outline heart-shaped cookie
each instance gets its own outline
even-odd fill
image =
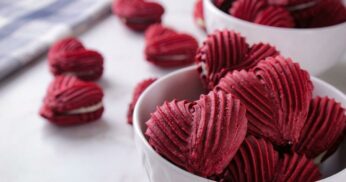
[[[228,69],[223,68],[219,71],[218,71],[214,74],[214,78],[216,78],[216,82],[220,82],[218,80],[222,78],[229,72],[231,72],[235,70],[248,70],[254,67],[262,60],[268,57],[276,56],[281,54],[276,50],[277,49],[269,44],[259,43],[251,46],[250,49],[246,55],[245,54],[244,60]],[[211,82],[212,84],[210,84],[210,88],[214,87],[215,83]]]
[[[250,182],[258,181],[261,182],[271,181],[274,175],[276,170],[276,166],[279,161],[279,154],[274,148],[272,144],[263,139],[258,139],[252,136],[248,136],[244,141],[234,158],[229,165],[226,170],[225,181]]]
[[[56,125],[60,125],[65,126],[72,125],[81,124],[89,122],[94,121],[100,118],[104,110],[102,102],[103,95],[103,91],[97,84],[89,82],[85,82],[77,79],[76,77],[68,76],[57,76],[53,82],[50,85],[47,91],[47,94],[44,99],[43,105],[40,111],[40,115]]]
[[[231,15],[244,20],[252,22],[256,17],[258,13],[264,9],[267,5],[267,4],[266,0],[237,0],[233,2],[232,6],[229,10],[229,14],[231,14]]]
[[[115,1],[112,7],[113,9],[114,14],[115,14],[120,17],[122,21],[125,25],[133,30],[138,31],[143,31],[147,29],[151,24],[160,23],[161,21],[161,16],[162,16],[164,12],[164,8],[159,4],[155,2],[149,2],[142,0],[115,0]]]
[[[130,104],[129,105],[127,115],[128,123],[131,124],[132,124],[133,118],[133,114],[135,106],[137,102],[137,101],[142,93],[148,87],[154,82],[158,79],[155,78],[151,78],[144,80],[139,83],[138,83],[134,89],[133,96]]]
[[[72,75],[76,76],[80,79],[88,81],[91,80],[95,80],[99,79],[102,75],[103,71],[103,58],[101,54],[95,51],[86,49],[79,40],[71,37],[69,38],[63,39],[55,43],[50,49],[48,55],[49,67],[51,71],[54,75]]]
[[[275,144],[282,146],[294,144],[298,142],[302,128],[307,117],[309,105],[312,95],[312,84],[308,73],[300,68],[298,64],[293,62],[289,59],[285,59],[280,56],[274,58],[270,57],[262,61],[250,71],[243,70],[239,72],[236,71],[228,73],[219,83],[215,89],[231,93],[241,100],[243,104],[247,107],[247,116],[249,120],[249,125],[248,130],[252,135],[265,137]]]
[[[249,49],[249,47],[244,37],[243,37],[238,33],[232,31],[226,30],[221,31],[216,31],[212,34],[209,35],[203,43],[202,47],[199,48],[196,55],[196,62],[198,66],[198,71],[200,72],[202,80],[204,81],[208,88],[212,89],[218,82],[220,78],[216,74],[220,72],[222,69],[231,70],[235,66],[239,64],[244,58]]]
[[[234,98],[230,95],[223,92],[216,92],[212,91],[207,95],[202,95],[199,100],[193,102],[183,101],[178,101],[166,102],[155,111],[147,123],[146,135],[150,144],[160,154],[175,164],[185,169],[198,175],[206,177],[221,174],[233,157],[243,141],[245,137],[247,128],[247,120],[245,116],[245,108],[240,102],[240,100]]]
[[[299,155],[296,153],[292,153],[294,154],[284,154],[283,158],[278,162],[275,174],[271,181],[278,182],[287,182],[291,181],[294,182],[314,182],[320,180],[322,176],[319,170],[318,166],[315,165],[313,161],[307,158],[303,155]]]
[[[254,135],[259,137],[264,136],[271,139],[271,141],[278,141],[275,143],[281,143],[283,140],[280,130],[275,126],[276,122],[279,118],[277,108],[279,107],[279,103],[275,102],[272,97],[271,92],[261,81],[257,79],[255,74],[253,72],[249,72],[243,70],[237,71],[229,72],[225,77],[221,79],[215,90],[222,90],[235,96],[240,99],[247,109],[248,127],[248,132]]]
[[[346,21],[346,8],[343,1],[335,0],[325,0],[321,1],[318,1],[316,5],[317,9],[318,12],[311,14],[315,14],[315,15],[311,20],[309,23],[309,27],[322,27],[334,25],[341,23]]]
[[[198,47],[198,43],[195,38],[190,35],[183,33],[177,33],[172,29],[165,27],[161,25],[153,25],[148,28],[146,35],[146,39],[145,54],[147,61],[155,65],[162,67],[171,67],[182,66],[193,63],[195,54]]]
[[[322,0],[318,1],[314,0],[312,4],[307,6],[303,8],[297,8],[292,10],[291,12],[298,26],[303,28],[310,27],[320,27],[333,25],[341,23],[345,21],[346,21],[346,8],[342,2],[343,1],[335,0]]]
[[[209,89],[213,89],[218,83],[221,78],[229,71],[245,69],[247,70],[253,67],[261,60],[267,57],[279,55],[279,52],[272,46],[268,44],[262,43],[255,44],[250,47],[246,42],[245,38],[240,35],[240,34],[230,30],[224,30],[220,31],[216,31],[212,34],[208,35],[202,46],[198,49],[195,60],[202,80]]]
[[[322,160],[322,157],[325,158],[336,150],[339,143],[343,139],[346,125],[346,112],[344,108],[338,103],[333,99],[326,97],[317,97],[312,99],[310,104],[309,113],[305,124],[302,130],[300,139],[298,143],[292,147],[294,151],[305,155],[310,158],[315,158],[324,152],[324,156],[319,156]]]
[[[310,102],[312,95],[313,86],[308,72],[300,68],[299,64],[294,62],[290,59],[286,59],[280,56],[274,58],[270,57],[258,64],[253,70],[259,80],[264,83],[269,90],[275,103],[279,103],[278,115],[279,117],[276,125],[280,130],[284,140],[289,144],[293,144],[297,142],[300,136],[300,133],[307,117]]]
[[[291,28],[295,27],[295,23],[293,18],[289,11],[284,8],[280,7],[272,6],[270,6],[268,7],[262,11],[259,12],[256,16],[254,23],[270,26],[278,27],[282,27]]]
[[[161,24],[154,24],[150,26],[151,27],[147,29],[145,33],[145,41],[147,42],[151,42],[149,41],[155,40],[155,37],[159,36],[166,36],[171,35],[177,33],[172,28],[166,27]]]
[[[320,179],[321,175],[317,166],[310,160],[304,156],[300,156],[294,152],[292,155],[284,154],[284,158],[279,158],[279,153],[274,148],[272,144],[262,139],[258,139],[252,136],[248,136],[244,141],[242,145],[226,170],[225,174],[224,181],[252,182],[256,181],[261,182],[286,182],[290,181],[299,182],[312,182]]]

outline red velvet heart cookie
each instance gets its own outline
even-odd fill
[[[282,27],[291,28],[295,27],[295,23],[293,18],[289,11],[281,7],[271,6],[258,13],[254,21],[255,23],[265,25],[278,27]]]
[[[247,107],[247,116],[249,120],[249,125],[248,130],[252,135],[264,137],[268,139],[275,144],[282,146],[294,144],[298,142],[302,128],[307,117],[313,87],[308,73],[300,68],[298,64],[293,62],[289,59],[285,59],[280,56],[274,58],[270,57],[262,61],[254,68],[250,72],[242,71],[238,72],[236,71],[228,73],[219,83],[215,89],[231,93],[241,100],[243,104]]]
[[[86,49],[78,39],[72,38],[67,38],[59,41],[54,44],[50,49],[48,55],[49,67],[51,72],[55,75],[73,75],[83,80],[89,81],[98,79],[102,76],[103,70],[103,58],[101,54],[95,51]]]
[[[271,181],[276,171],[276,166],[279,161],[279,154],[274,148],[272,144],[268,142],[263,139],[257,139],[252,136],[248,136],[244,141],[234,158],[229,165],[226,170],[227,171],[226,175],[226,179],[223,181],[252,182],[256,181],[263,182]]]
[[[207,39],[203,43],[202,47],[199,48],[197,52],[195,61],[198,66],[198,70],[200,74],[203,81],[209,89],[212,89],[218,82],[221,78],[218,74],[222,69],[228,70],[232,70],[243,61],[249,49],[249,46],[246,42],[245,38],[238,33],[228,30],[224,30],[222,31],[216,31],[212,34],[208,35]]]
[[[286,182],[290,181],[299,182],[312,182],[320,179],[321,175],[317,166],[310,160],[304,156],[300,156],[295,153],[291,155],[285,154],[282,160],[279,158],[279,154],[274,148],[272,144],[262,139],[258,139],[252,136],[248,136],[244,141],[241,147],[230,164],[226,171],[226,178],[222,181],[227,181],[252,182],[256,181],[261,182],[266,182],[270,181],[275,182]]]
[[[194,58],[196,51],[198,47],[198,43],[195,38],[190,35],[183,33],[178,33],[171,29],[165,27],[161,25],[154,25],[147,29],[146,35],[146,39],[145,54],[147,61],[155,65],[162,67],[171,67],[182,66],[193,63]]]
[[[189,102],[185,100],[181,101],[174,100],[170,102],[164,102],[163,105],[157,107],[154,113],[151,113],[151,118],[146,122],[147,128],[145,134],[148,139],[149,144],[160,154],[172,162],[177,165],[185,168],[187,166],[189,146],[187,145],[191,131],[193,121],[193,117],[191,112],[194,105]]]
[[[112,9],[113,7],[113,13],[120,17],[122,21],[125,25],[133,30],[138,31],[143,31],[147,29],[151,24],[160,23],[161,21],[161,16],[162,16],[164,12],[164,8],[159,4],[155,2],[147,2],[143,0],[115,0]]]
[[[312,97],[312,92],[313,86],[309,74],[305,70],[301,69],[298,63],[294,63],[291,59],[286,59],[280,56],[274,58],[270,57],[265,60],[260,62],[253,70],[257,78],[271,91],[271,95],[274,102],[279,104],[278,110],[278,117],[276,125],[279,129],[284,140],[278,143],[276,142],[278,144],[282,142],[289,144],[293,144],[297,142],[300,136],[301,130],[307,117],[310,101]]]
[[[326,151],[328,154],[332,154],[339,144],[339,141],[343,139],[346,125],[346,112],[344,108],[342,108],[341,104],[336,102],[335,100],[327,97],[317,97],[311,100],[308,117],[304,126],[302,132],[299,142],[293,146],[293,150],[297,152],[305,155],[310,158],[314,158]],[[321,159],[324,156],[320,156]]]
[[[292,153],[294,154],[285,154],[283,158],[279,161],[277,165],[277,169],[274,176],[271,181],[278,182],[290,182],[288,181],[297,182],[314,182],[320,180],[322,175],[321,174],[318,167],[313,163],[313,161],[307,158],[303,155],[299,155],[296,153]]]
[[[331,26],[342,23],[346,21],[346,8],[342,0],[215,0],[214,3],[220,10],[240,19],[255,23],[269,26],[289,28],[310,28]]]
[[[315,5],[317,8],[318,13],[317,13],[312,17],[310,22],[309,23],[309,27],[322,27],[334,25],[341,23],[346,21],[346,8],[343,2],[344,1],[336,0],[324,0],[322,1],[317,1],[319,2]]]
[[[129,124],[132,124],[133,118],[133,113],[135,106],[137,102],[137,101],[144,90],[148,87],[154,82],[158,79],[154,78],[150,78],[145,80],[144,80],[137,84],[137,85],[134,89],[133,96],[130,104],[129,105],[128,111],[127,114],[127,119]]]
[[[337,0],[316,0],[309,3],[305,6],[297,8],[291,8],[291,13],[293,16],[298,27],[302,28],[317,27],[321,27],[335,25],[346,21],[346,8],[342,2],[343,1]]]
[[[44,99],[43,105],[40,111],[40,115],[48,120],[54,124],[64,126],[81,124],[91,122],[96,120],[100,118],[104,110],[102,102],[103,95],[103,91],[97,84],[89,82],[85,82],[77,79],[76,77],[68,76],[57,76],[53,82],[50,85],[47,91],[47,94]]]
[[[273,101],[271,92],[261,81],[257,79],[255,74],[253,72],[249,72],[243,70],[237,71],[229,72],[225,77],[221,79],[215,90],[222,90],[235,96],[240,99],[242,103],[246,106],[247,110],[248,126],[248,133],[260,137],[270,138],[271,141],[275,141],[277,143],[282,143],[283,139],[280,131],[276,125],[275,121],[279,120],[277,109],[280,103]]]
[[[235,17],[248,21],[254,21],[254,20],[259,12],[266,8],[267,4],[265,0],[236,0],[232,5],[232,6],[229,10],[229,14],[230,14]]]
[[[166,36],[171,35],[177,33],[172,28],[166,27],[161,24],[152,24],[149,29],[146,30],[145,35],[145,41],[148,42],[149,42],[155,39],[156,36]]]
[[[271,56],[275,56],[279,55],[279,51],[276,50],[276,48],[268,44],[262,43],[255,44],[250,47],[246,42],[245,38],[240,35],[240,34],[230,30],[223,30],[221,31],[216,31],[212,34],[208,35],[202,46],[198,50],[196,56],[195,61],[198,66],[198,71],[200,74],[202,80],[209,89],[213,89],[218,83],[221,78],[226,74],[231,71],[244,69],[247,70],[253,68],[261,60]]]
[[[245,114],[245,109],[238,99],[233,98],[232,96],[223,92],[212,92],[207,95],[202,95],[199,100],[194,102],[182,101],[178,101],[166,102],[161,106],[152,114],[150,119],[147,123],[146,135],[150,144],[160,154],[175,164],[191,172],[204,177],[208,177],[214,175],[221,174],[233,157],[240,146],[246,135],[247,121]]]
[[[236,0],[232,5],[231,9],[230,7],[229,13],[233,16],[241,19],[259,24],[271,26],[282,27],[294,27],[295,25],[293,18],[290,13],[289,11],[282,7],[276,6],[268,6],[267,2],[264,0]]]

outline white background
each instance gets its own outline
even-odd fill
[[[143,34],[133,32],[124,27],[116,17],[110,16],[98,24],[80,37],[87,47],[95,49],[101,52],[105,58],[105,73],[99,83],[105,90],[105,113],[100,121],[86,125],[68,128],[59,128],[48,123],[38,115],[39,109],[47,87],[52,78],[48,70],[46,57],[42,58],[4,81],[0,83],[0,182],[108,182],[147,181],[145,171],[141,164],[134,145],[132,127],[126,123],[126,111],[132,95],[132,90],[136,83],[145,78],[156,76],[161,76],[173,70],[166,70],[155,67],[146,62],[143,55],[144,39]],[[201,42],[206,35],[194,25],[192,17],[193,0],[172,1],[166,0],[162,2],[165,7],[164,23],[178,30],[191,33]],[[346,93],[346,61],[344,60],[320,77]]]

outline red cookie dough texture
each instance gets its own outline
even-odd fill
[[[229,10],[229,14],[230,14],[238,18],[249,21],[254,21],[258,13],[264,9],[267,5],[266,1],[264,0],[238,0],[233,3],[231,8]]]
[[[295,25],[294,20],[292,16],[289,11],[282,7],[276,6],[268,6],[267,2],[264,0],[236,0],[234,2],[229,10],[229,14],[236,17],[241,19],[259,24],[278,27],[294,27]]]
[[[305,124],[302,130],[302,133],[299,142],[293,146],[293,150],[297,152],[305,155],[310,158],[315,158],[319,156],[322,159],[324,159],[334,152],[344,137],[343,131],[345,131],[346,123],[346,112],[344,108],[338,103],[333,99],[326,97],[317,97],[312,99],[310,104],[309,113]]]
[[[45,118],[52,123],[57,125],[64,126],[74,125],[86,123],[98,120],[101,116],[103,112],[104,108],[102,103],[103,93],[102,89],[96,84],[91,82],[86,82],[79,80],[75,77],[69,76],[57,76],[54,81],[50,84],[42,106],[40,111],[40,115]]]
[[[279,7],[271,6],[258,13],[254,21],[255,23],[265,25],[277,27],[282,27],[291,28],[295,27],[295,23],[293,18],[289,11],[288,12],[285,8]]]
[[[278,103],[275,103],[271,97],[271,93],[269,91],[261,81],[257,79],[255,74],[252,72],[248,72],[244,70],[239,71],[234,71],[227,74],[219,83],[216,87],[216,90],[222,90],[228,93],[231,93],[235,96],[239,98],[246,107],[247,111],[248,125],[248,132],[254,135],[259,136],[264,136],[270,138],[274,141],[280,141],[281,143],[282,138],[281,133],[276,127],[275,119],[279,118],[277,111],[278,107]]]
[[[236,1],[228,0],[222,1],[214,1],[214,4],[223,11],[225,11],[223,7],[226,2],[231,3],[227,12],[233,16],[247,21],[269,26],[291,28],[297,27],[298,28],[309,28],[329,26],[338,24],[346,21],[346,8],[342,1],[343,0],[234,0]]]
[[[101,54],[96,51],[92,50],[86,49],[78,39],[70,37],[71,38],[66,38],[59,41],[54,44],[50,49],[48,55],[48,59],[50,71],[55,75],[72,75],[76,76],[80,79],[88,81],[98,80],[102,76],[103,70],[103,58]]]
[[[292,11],[292,14],[299,27],[321,27],[335,25],[346,21],[346,8],[342,1],[338,0],[318,0],[313,6],[309,6],[305,8],[301,9],[297,9]]]
[[[240,35],[240,34],[230,30],[219,30],[221,31],[216,31],[212,34],[208,35],[207,39],[203,43],[203,44],[198,50],[196,56],[195,61],[198,66],[198,70],[204,83],[209,89],[213,89],[214,87],[225,74],[229,71],[245,69],[247,70],[251,68],[256,65],[259,61],[267,57],[279,55],[279,52],[272,46],[268,44],[262,43],[252,45],[254,46],[249,47],[244,37]]]
[[[209,88],[211,88],[217,83],[220,78],[217,74],[223,69],[231,69],[240,63],[244,58],[247,52],[248,52],[249,46],[246,42],[245,38],[238,33],[232,31],[224,30],[222,31],[217,31],[207,37],[207,38],[203,43],[202,47],[199,48],[196,55],[196,62],[199,66],[199,71],[201,75],[202,79]]]
[[[232,161],[226,170],[225,174],[224,181],[251,182],[256,181],[271,182],[269,181],[282,182],[286,182],[290,181],[299,182],[312,182],[320,179],[321,175],[317,166],[310,160],[304,156],[300,156],[294,152],[292,155],[284,154],[284,158],[279,158],[279,153],[275,150],[273,145],[263,139],[258,139],[252,136],[248,136],[245,140]]]
[[[279,182],[286,182],[290,181],[299,182],[314,182],[320,180],[322,175],[321,174],[318,167],[313,163],[313,161],[307,158],[303,155],[299,155],[296,153],[292,153],[294,154],[284,154],[283,160],[282,158],[277,165],[277,168],[276,173],[272,181]]]
[[[313,88],[309,75],[306,71],[301,69],[297,63],[293,63],[290,59],[285,59],[280,56],[274,58],[270,57],[262,61],[250,71],[230,72],[220,81],[215,90],[222,90],[235,96],[240,99],[247,108],[247,116],[249,120],[249,125],[248,132],[256,136],[262,136],[268,139],[275,144],[281,146],[289,145],[297,143],[303,126],[307,116]]]
[[[157,36],[167,36],[175,33],[175,30],[172,29],[168,27],[166,27],[161,24],[153,24],[155,25],[151,25],[149,29],[145,32],[145,38],[146,42],[150,42],[152,40]]]
[[[289,6],[302,5],[300,4],[312,3],[320,0],[267,0],[270,5],[276,5]]]
[[[193,17],[194,15],[194,20],[197,25],[198,26],[205,31],[206,29],[206,25],[205,25],[203,5],[203,0],[197,0],[194,6],[194,10]]]
[[[282,138],[281,142],[286,142],[289,144],[295,144],[299,138],[301,130],[307,117],[310,102],[312,95],[313,86],[308,72],[300,68],[299,64],[294,62],[290,59],[286,59],[280,56],[274,58],[270,57],[258,64],[253,70],[256,76],[270,91],[274,102],[277,103],[280,109],[278,109],[277,127],[281,130]]]
[[[145,49],[145,54],[147,61],[157,66],[164,67],[174,67],[187,65],[193,63],[194,58],[196,51],[198,47],[198,43],[195,38],[190,35],[183,33],[179,33],[170,28],[165,27],[159,24],[157,24],[149,27],[146,33],[145,38],[146,42]]]
[[[143,31],[147,29],[150,25],[161,22],[161,18],[164,13],[164,9],[163,6],[158,3],[154,2],[149,2],[142,0],[115,0],[112,7],[113,11],[114,14],[118,16],[125,25],[131,29],[137,31]]]
[[[238,65],[234,68],[237,70],[243,69],[248,70],[251,68],[255,67],[260,61],[268,57],[275,57],[279,55],[280,55],[280,53],[276,48],[269,44],[265,43],[256,43],[251,46],[243,61]]]
[[[248,136],[244,141],[234,158],[229,165],[226,170],[226,177],[225,181],[249,182],[258,181],[266,182],[271,180],[275,174],[276,166],[279,160],[279,153],[275,150],[273,145],[263,139],[257,139],[252,136]]]
[[[151,78],[144,80],[137,84],[137,85],[134,90],[132,100],[129,106],[127,114],[127,120],[129,124],[132,124],[133,120],[133,112],[136,104],[140,96],[146,89],[148,87],[154,82],[158,79],[155,78]]]
[[[246,136],[247,120],[245,114],[245,108],[238,99],[234,98],[230,95],[223,92],[216,92],[212,91],[207,95],[202,95],[199,100],[193,102],[183,101],[176,101],[166,102],[155,111],[147,123],[147,129],[145,134],[148,138],[149,144],[160,154],[175,164],[195,174],[205,177],[221,174],[230,162]]]

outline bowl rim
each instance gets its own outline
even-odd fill
[[[156,157],[160,161],[164,163],[170,167],[172,169],[180,174],[184,175],[185,176],[193,177],[196,179],[214,181],[200,176],[199,176],[181,168],[174,164],[169,161],[156,152],[153,148],[149,143],[141,130],[139,122],[140,122],[139,118],[139,114],[140,106],[143,105],[143,101],[145,96],[146,95],[150,92],[152,88],[156,87],[159,83],[169,79],[174,76],[188,71],[196,70],[197,66],[198,65],[193,65],[183,68],[179,69],[168,74],[159,79],[149,86],[140,96],[135,106],[135,108],[133,114],[134,121],[133,122],[134,130],[135,130],[134,134],[138,136],[142,144],[146,147],[148,151]],[[311,79],[313,83],[317,83],[322,86],[327,88],[328,90],[332,90],[338,95],[346,102],[346,95],[341,91],[337,88],[326,82],[316,77],[312,76],[311,75]],[[346,173],[346,168],[328,177],[327,177],[320,180],[326,180],[335,177],[344,173]],[[342,101],[337,101],[340,102]]]
[[[248,26],[250,28],[275,31],[288,32],[293,33],[291,32],[307,33],[313,31],[325,31],[333,29],[346,28],[346,22],[341,23],[334,25],[324,27],[308,28],[293,28],[277,27],[264,25],[258,24],[240,19],[226,13],[217,8],[214,3],[210,2],[213,0],[202,0],[204,1],[203,3],[205,8],[203,9],[208,9],[213,13],[224,18],[235,22],[244,26]],[[207,10],[204,10],[204,17],[205,15],[205,11]]]

